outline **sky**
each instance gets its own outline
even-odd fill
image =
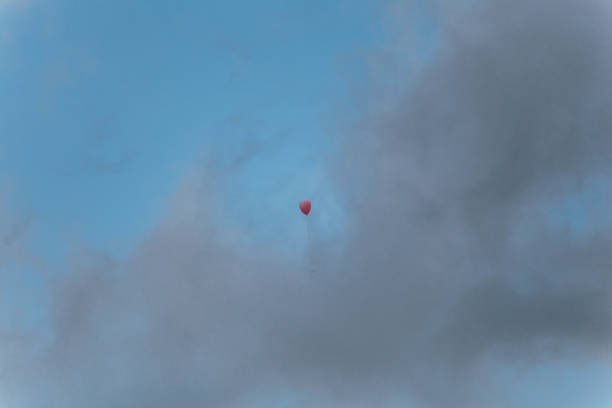
[[[322,1],[205,2],[30,0],[0,1],[0,407],[318,407],[461,408],[612,407],[612,288],[611,223],[612,129],[612,5],[608,0]],[[305,218],[297,208],[300,200],[312,199],[312,212]]]

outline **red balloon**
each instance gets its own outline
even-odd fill
[[[304,200],[299,203],[299,207],[303,214],[308,215],[311,209],[311,202],[308,200]]]

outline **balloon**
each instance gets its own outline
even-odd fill
[[[299,203],[299,207],[303,214],[308,215],[311,209],[311,202],[308,200],[304,200]]]

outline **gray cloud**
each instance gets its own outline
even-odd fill
[[[33,225],[35,222],[35,216],[31,211],[23,207],[12,198],[14,192],[7,185],[3,185],[0,189],[0,268],[3,268],[12,263],[24,263],[30,265],[40,266],[41,262],[40,258],[33,254],[29,245],[33,234]]]
[[[295,406],[380,406],[393,399],[413,401],[425,407],[526,406],[510,397],[511,385],[489,392],[486,386],[496,374],[513,368],[512,362],[585,356],[594,360],[608,355],[612,339],[610,228],[588,234],[586,244],[546,220],[541,213],[572,193],[580,192],[593,177],[608,177],[612,146],[609,106],[612,65],[609,43],[612,11],[604,1],[496,1],[457,6],[455,2],[439,2],[436,9],[443,33],[436,55],[397,99],[376,88],[377,106],[364,112],[329,165],[329,172],[347,205],[348,224],[342,249],[327,252],[312,243],[318,271],[314,277],[267,242],[253,246],[240,231],[221,229],[214,223],[223,212],[219,194],[225,179],[210,166],[198,173],[177,191],[163,221],[127,262],[117,262],[95,254],[77,258],[69,277],[56,287],[53,342],[36,352],[25,343],[4,359],[5,372],[15,373],[6,389],[22,406],[93,407],[230,407],[287,394],[310,395]],[[390,72],[402,73],[389,59]],[[259,151],[247,147],[246,159]]]

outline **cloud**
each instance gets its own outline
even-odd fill
[[[6,373],[15,373],[4,390],[23,406],[102,407],[215,407],[252,406],[254,400],[306,394],[310,396],[295,406],[379,406],[392,400],[412,401],[426,407],[526,406],[512,397],[510,384],[487,393],[491,378],[512,368],[508,360],[529,362],[534,358],[599,359],[607,355],[612,339],[610,230],[591,231],[585,245],[544,219],[541,209],[583,189],[590,179],[609,176],[612,147],[608,84],[612,63],[608,45],[611,13],[604,2],[498,0],[458,6],[456,2],[438,2],[436,10],[441,26],[440,48],[399,97],[379,98],[378,105],[364,113],[329,164],[328,171],[346,206],[347,220],[342,251],[325,251],[314,242],[311,249],[318,263],[315,276],[269,242],[255,244],[244,238],[250,232],[218,225],[223,215],[223,176],[212,165],[195,172],[175,193],[163,220],[130,258],[121,262],[88,252],[73,259],[70,275],[54,289],[54,342],[35,352],[26,342],[14,353],[4,352]]]
[[[24,262],[31,265],[39,265],[40,259],[33,254],[30,247],[35,222],[35,218],[32,212],[27,209],[14,199],[14,192],[7,183],[0,186],[0,267],[5,267],[13,263],[19,263]]]

